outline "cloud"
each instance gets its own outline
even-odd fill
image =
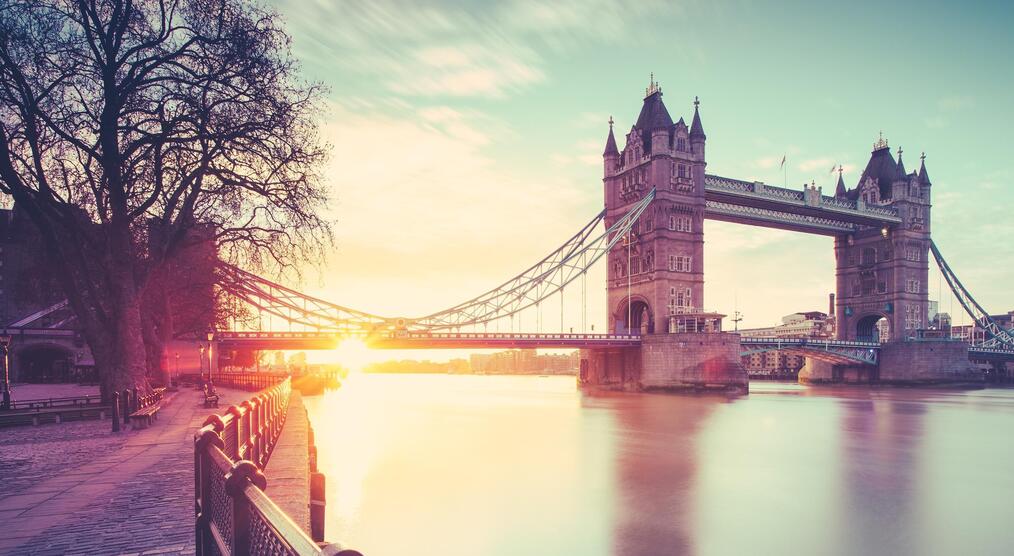
[[[332,192],[338,247],[329,265],[328,288],[318,294],[345,305],[380,314],[420,315],[447,307],[490,288],[545,255],[579,228],[598,211],[599,197],[591,196],[576,181],[535,171],[502,167],[487,150],[486,135],[476,129],[497,125],[482,114],[440,106],[427,107],[409,115],[375,115],[350,112],[338,106],[324,132],[335,150],[326,177]],[[531,225],[519,225],[520,214]],[[455,131],[459,126],[474,133]]]
[[[815,158],[804,160],[797,165],[798,169],[805,172],[811,172],[815,170],[822,170],[829,171],[831,166],[838,166],[831,158],[825,157],[821,157],[819,158]]]
[[[646,23],[663,15],[679,14],[682,9],[652,0],[630,5],[609,0],[567,0],[551,3],[522,0],[490,5],[381,0],[370,2],[304,2],[293,0],[278,0],[279,8],[300,32],[296,46],[298,58],[331,74],[336,68],[378,84],[382,88],[400,95],[504,98],[546,80],[548,63],[543,54],[571,54],[588,45],[621,41],[637,44],[648,44],[658,30],[648,31]]]
[[[942,111],[959,111],[968,109],[974,107],[975,102],[973,97],[969,95],[957,95],[940,98],[937,102],[938,108]]]

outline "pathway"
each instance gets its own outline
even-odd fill
[[[0,537],[0,554],[38,555],[51,554],[193,554],[193,435],[213,409],[204,409],[201,393],[188,389],[176,393],[159,414],[159,420],[149,429],[112,434],[109,420],[0,430],[0,467],[4,481],[14,486],[0,493],[0,521],[3,533]],[[219,388],[221,411],[253,395],[249,392]],[[8,465],[16,459],[21,465]]]

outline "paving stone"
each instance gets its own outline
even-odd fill
[[[5,490],[0,495],[0,518],[5,533],[0,538],[0,554],[78,554],[101,555],[195,554],[193,522],[193,435],[213,409],[204,409],[198,392],[187,390],[179,392],[161,411],[159,420],[149,429],[111,433],[110,421],[91,421],[0,430],[0,476],[5,482]],[[219,388],[222,399],[220,411],[249,397],[249,392]]]

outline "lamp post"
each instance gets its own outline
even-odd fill
[[[0,352],[2,352],[3,364],[4,370],[3,381],[2,404],[0,408],[8,411],[11,407],[10,383],[9,368],[9,358],[8,353],[12,336],[5,331],[0,336]]]
[[[179,361],[180,355],[178,351],[175,354],[175,370],[174,375],[170,381],[170,384],[174,383],[177,378],[178,380],[179,370]]]
[[[200,354],[199,359],[199,373],[202,383],[204,379],[204,361],[205,347],[203,344],[199,344],[199,350]]]
[[[209,384],[213,384],[212,376],[213,368],[213,358],[212,341],[213,341],[215,332],[213,328],[208,328],[206,332],[206,336],[208,343],[207,349],[208,361],[208,380]]]

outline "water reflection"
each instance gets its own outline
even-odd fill
[[[635,394],[582,395],[571,378],[359,375],[339,391],[307,401],[320,444],[320,464],[328,479],[328,537],[362,549],[369,556],[406,553],[495,554],[1002,554],[1014,553],[1014,506],[1008,501],[1014,489],[1014,444],[1008,440],[1014,420],[1014,391],[994,390],[967,392],[812,388],[781,384],[755,384],[749,397],[734,399]]]

